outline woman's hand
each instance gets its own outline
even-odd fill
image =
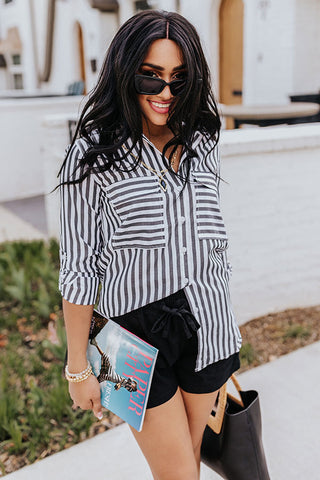
[[[100,420],[103,418],[102,409],[100,398],[100,388],[99,383],[97,379],[94,375],[90,375],[90,377],[82,382],[77,383],[69,382],[69,392],[72,399],[74,403],[74,407],[79,407],[84,410],[92,410],[94,415]]]
[[[63,308],[68,344],[68,357],[67,362],[69,371],[73,374],[83,372],[88,367],[88,362],[86,354],[89,335],[90,325],[93,313],[93,305],[78,305],[70,303],[63,298]],[[100,398],[100,388],[98,380],[94,375],[90,375],[87,379],[79,383],[69,382],[69,393],[74,403],[74,407],[79,407],[84,410],[92,410],[94,414],[98,419],[102,420],[102,408]]]

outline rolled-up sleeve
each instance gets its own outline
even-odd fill
[[[64,299],[72,303],[80,305],[95,305],[100,280],[98,263],[101,250],[100,190],[94,175],[91,174],[79,184],[60,186],[60,264],[59,289]],[[60,176],[61,182],[75,178],[73,174],[82,155],[82,151],[76,142],[70,152],[66,163]]]

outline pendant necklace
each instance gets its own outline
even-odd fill
[[[169,170],[169,168],[163,169],[159,171],[154,169],[146,164],[141,160],[140,159],[140,163],[146,168],[150,171],[154,173],[158,176],[161,189],[165,192],[166,192],[167,188],[167,183],[165,179],[164,180],[164,176]],[[171,160],[170,164],[171,168],[173,166],[176,160],[177,156],[177,151],[176,149]],[[131,156],[137,160],[138,160],[138,157],[127,149],[123,144],[122,146],[126,151],[130,153]]]

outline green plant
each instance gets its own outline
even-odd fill
[[[9,296],[13,300],[17,301],[23,307],[27,306],[32,299],[32,295],[31,284],[28,277],[26,270],[23,268],[17,268],[13,267],[11,271],[11,285],[4,286],[5,291]]]
[[[19,412],[22,406],[21,399],[19,393],[19,389],[9,381],[9,372],[5,365],[2,365],[0,376],[0,442],[8,439],[8,434],[10,438],[10,424],[16,419]],[[13,428],[11,426],[11,432],[13,432]]]
[[[240,351],[240,361],[243,366],[252,364],[254,361],[256,357],[256,353],[254,349],[250,343],[244,343],[241,348]]]
[[[67,383],[62,376],[62,368],[66,342],[62,319],[58,317],[57,324],[59,344],[53,344],[47,339],[37,342],[31,347],[26,344],[22,335],[13,334],[13,342],[9,342],[5,349],[0,349],[0,360],[2,364],[0,379],[0,448],[11,454],[24,454],[30,463],[36,460],[43,451],[48,451],[55,444],[60,449],[70,442],[70,426],[72,426],[72,434],[71,443],[76,443],[88,435],[95,418],[90,411],[73,411],[71,407],[72,402],[69,396]],[[43,336],[43,329],[38,333]]]
[[[45,451],[55,451],[62,448],[67,444],[73,444],[89,434],[90,428],[96,420],[90,411],[73,411],[71,407],[72,402],[69,396],[67,383],[61,376],[66,347],[66,336],[62,318],[61,306],[61,298],[58,288],[59,246],[55,239],[47,243],[40,241],[4,243],[0,245],[0,327],[8,342],[0,347],[1,370],[0,375],[0,449],[10,454],[24,455],[28,462],[33,462]],[[4,466],[0,463],[0,470],[4,471]]]
[[[288,327],[283,335],[283,340],[286,340],[290,338],[308,338],[311,334],[311,333],[310,329],[303,326],[304,325],[297,324],[293,324]]]
[[[56,323],[56,331],[58,342],[57,344],[54,344],[47,339],[43,340],[42,345],[43,349],[48,349],[52,354],[53,355],[62,362],[64,362],[67,346],[67,342],[65,330],[63,324],[61,320],[59,322],[59,319]]]
[[[42,319],[46,319],[56,306],[60,304],[60,295],[57,287],[58,283],[58,279],[59,257],[58,253],[59,249],[58,244],[55,240],[51,240],[48,245],[42,241],[4,243],[0,245],[0,273],[1,285],[0,289],[1,297],[6,301],[11,301],[12,305],[23,311],[23,315],[30,316],[33,312]]]
[[[3,445],[8,444],[10,448],[9,449],[10,452],[16,454],[20,453],[24,450],[25,446],[23,440],[23,434],[21,428],[18,424],[16,420],[9,420],[11,421],[6,424],[5,428],[7,431],[10,439],[2,443],[5,444]]]
[[[62,370],[66,349],[66,338],[61,309],[61,297],[58,289],[59,245],[54,239],[47,243],[41,241],[4,243],[0,245],[0,323],[1,333],[7,341],[0,345],[0,450],[9,455],[17,455],[25,458],[25,463],[33,462],[46,452],[52,453],[77,442],[88,436],[95,421],[91,411],[73,411],[67,383],[62,376]],[[5,472],[4,462],[0,463],[0,471]]]

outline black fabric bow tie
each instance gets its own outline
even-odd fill
[[[157,333],[161,332],[162,337],[167,338],[171,330],[171,332],[176,328],[182,328],[188,340],[192,337],[193,332],[196,332],[200,326],[190,311],[183,307],[169,307],[165,304],[162,309],[163,313],[154,324],[151,331],[153,333]]]

